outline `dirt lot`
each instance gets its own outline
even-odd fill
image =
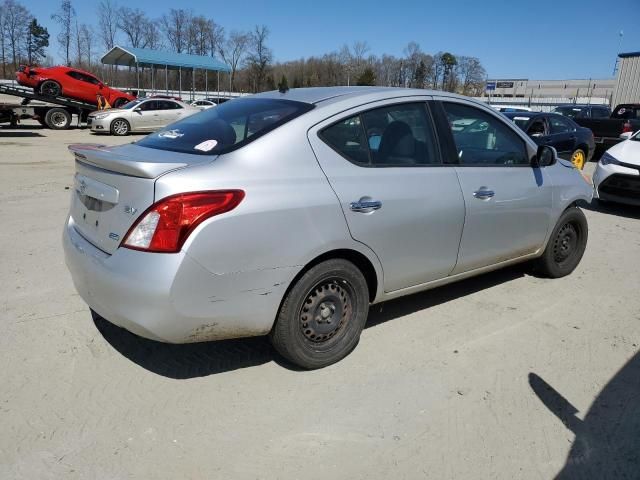
[[[586,209],[591,233],[585,258],[572,276],[556,281],[534,278],[518,267],[374,307],[358,348],[340,364],[315,372],[296,371],[279,359],[264,338],[182,346],[163,345],[137,338],[106,323],[93,321],[88,309],[75,292],[64,264],[60,240],[72,185],[73,162],[65,147],[76,142],[120,143],[124,140],[93,136],[86,130],[54,132],[26,125],[17,130],[0,127],[0,275],[0,388],[0,479],[196,479],[317,478],[550,479],[562,471],[562,478],[639,478],[640,418],[640,210],[630,208]]]

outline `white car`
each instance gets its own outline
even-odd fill
[[[190,105],[199,109],[204,110],[214,107],[218,106],[215,102],[208,100],[199,100],[192,102]]]
[[[138,99],[130,102],[121,108],[96,111],[88,115],[87,123],[93,133],[108,133],[119,136],[126,135],[132,132],[152,132],[163,128],[171,123],[202,111],[201,109],[193,107],[178,100],[157,98]]]
[[[604,202],[608,201],[640,206],[640,130],[634,134],[622,134],[626,139],[607,150],[602,156],[597,166],[593,179],[595,189],[594,197]]]

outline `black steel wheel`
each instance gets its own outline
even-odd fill
[[[553,231],[543,254],[535,263],[536,270],[543,275],[552,278],[558,278],[570,274],[577,266],[581,260],[585,251],[588,237],[588,225],[583,212],[578,207],[571,207],[562,214]]]
[[[56,97],[61,95],[62,91],[60,84],[52,80],[48,80],[43,82],[40,86],[40,93],[47,96]]]
[[[271,341],[280,354],[298,366],[308,369],[321,368],[336,362],[347,356],[357,344],[368,314],[369,294],[367,283],[361,271],[351,262],[341,259],[333,259],[315,265],[302,275],[292,287],[284,299],[274,326],[270,334]]]

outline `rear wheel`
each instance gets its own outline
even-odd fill
[[[45,115],[44,122],[48,127],[54,130],[62,130],[67,129],[71,126],[72,118],[71,114],[67,110],[60,108],[52,108],[47,111]]]
[[[110,130],[113,135],[120,136],[124,136],[129,134],[130,130],[130,126],[128,122],[123,119],[119,118],[114,120],[111,124]]]
[[[333,259],[321,263],[308,270],[293,286],[283,301],[275,324],[270,334],[271,342],[281,355],[302,368],[311,369],[322,368],[340,360],[350,353],[357,344],[368,315],[369,301],[369,293],[367,283],[361,271],[351,262],[340,259]]]
[[[119,98],[115,100],[113,104],[113,108],[119,108],[128,103],[128,100],[124,98]]]
[[[586,162],[586,153],[583,149],[579,148],[573,152],[571,157],[571,161],[576,168],[582,171]]]
[[[535,268],[538,273],[551,278],[559,278],[570,274],[578,265],[585,251],[588,237],[588,227],[586,218],[583,212],[577,207],[572,207],[563,213],[555,226],[543,255],[535,263]]]
[[[62,91],[61,85],[53,80],[48,80],[43,82],[40,86],[40,93],[44,95],[49,96],[56,97],[61,95]]]

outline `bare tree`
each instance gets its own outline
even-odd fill
[[[181,9],[171,9],[169,13],[162,16],[160,22],[170,46],[175,53],[181,53],[188,49],[188,42],[189,26],[192,16],[191,12]]]
[[[6,1],[0,7],[0,62],[2,66],[2,77],[6,79],[6,44],[5,42],[6,38],[5,34],[6,10]]]
[[[92,29],[88,25],[84,23],[80,25],[78,34],[79,38],[80,47],[83,54],[86,59],[86,63],[87,67],[91,68],[92,63],[93,59],[93,54],[95,43],[95,39],[92,33]]]
[[[263,83],[266,77],[267,70],[273,59],[273,55],[271,49],[266,46],[266,41],[269,35],[269,30],[265,25],[259,26],[256,25],[253,32],[249,33],[249,52],[247,56],[247,65],[250,71],[254,86],[254,91],[258,92],[262,90]]]
[[[162,44],[162,38],[161,33],[158,27],[158,22],[155,20],[149,20],[144,26],[144,42],[145,48],[155,49],[159,49]]]
[[[71,0],[62,0],[60,7],[57,13],[54,14],[50,17],[60,25],[61,30],[57,38],[64,55],[66,65],[70,66],[70,53],[73,29],[73,24],[76,13],[72,5]]]
[[[135,48],[145,48],[145,33],[149,20],[144,12],[139,9],[134,9],[125,6],[118,8],[118,14],[117,27],[124,33],[129,45]]]
[[[24,56],[25,50],[25,40],[26,28],[31,18],[29,11],[22,5],[12,0],[6,0],[2,6],[4,21],[2,35],[7,43],[11,53],[12,62],[14,70],[17,69],[20,62],[20,58]]]
[[[117,4],[111,0],[102,0],[98,6],[97,12],[100,36],[104,49],[108,51],[112,49],[116,43],[118,10]]]
[[[477,57],[457,56],[457,72],[459,79],[460,92],[464,95],[475,95],[480,94],[483,90],[483,86],[486,76],[486,72]]]
[[[236,31],[232,31],[227,39],[221,46],[220,53],[225,62],[231,67],[231,88],[233,89],[238,66],[246,53],[249,42],[249,36],[245,33]]]

